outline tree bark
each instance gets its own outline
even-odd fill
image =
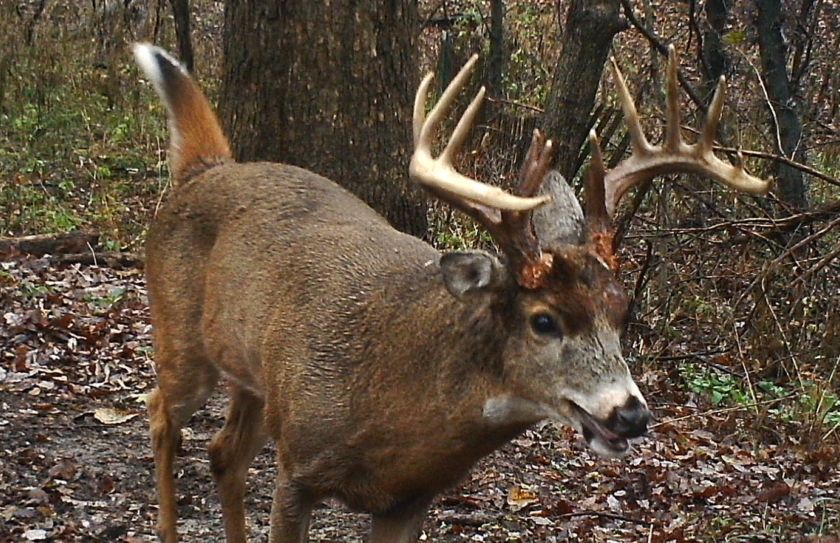
[[[757,23],[762,75],[775,116],[771,114],[771,126],[773,140],[780,146],[779,152],[789,158],[801,163],[807,162],[801,121],[795,106],[794,94],[787,68],[787,49],[782,33],[782,17],[780,0],[756,0],[758,10]],[[807,192],[801,170],[779,163],[776,171],[780,197],[794,211],[807,209],[808,205]]]
[[[194,73],[194,56],[191,38],[189,0],[170,0],[173,14],[178,45],[179,57],[182,62],[190,73]]]
[[[397,0],[390,2],[336,0],[327,2],[227,0],[225,9],[224,62],[222,113],[235,154],[239,160],[264,160],[279,161],[301,166],[334,180],[363,199],[399,229],[421,237],[427,229],[425,198],[408,180],[407,169],[412,147],[411,119],[417,78],[415,41],[418,23],[415,1]]]
[[[703,33],[702,64],[703,81],[707,105],[711,100],[712,94],[717,84],[718,79],[728,71],[729,61],[726,54],[722,38],[725,30],[729,15],[729,11],[732,0],[707,0],[704,8],[706,23]]]
[[[562,38],[562,51],[553,76],[552,86],[541,122],[542,128],[554,143],[557,155],[555,168],[569,181],[574,177],[576,160],[590,128],[589,122],[601,76],[614,36],[626,28],[626,23],[619,13],[620,0],[573,0],[568,10]]]
[[[490,36],[487,83],[490,96],[503,97],[503,81],[506,59],[504,32],[505,6],[504,0],[490,0],[491,13],[490,18]]]
[[[98,245],[100,235],[96,232],[73,231],[68,233],[54,234],[43,234],[18,237],[0,237],[0,260],[8,259],[20,254],[25,254],[37,256],[42,256],[46,254],[58,254],[87,252]]]

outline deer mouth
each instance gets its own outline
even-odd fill
[[[605,424],[574,402],[570,402],[574,410],[581,427],[580,431],[589,446],[597,453],[603,456],[610,457],[619,457],[623,456],[629,452],[631,447],[628,439],[619,435],[607,428]]]

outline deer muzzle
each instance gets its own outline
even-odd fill
[[[614,408],[606,419],[602,419],[595,416],[575,402],[569,402],[572,413],[571,418],[577,423],[578,429],[591,448],[597,453],[606,457],[620,457],[630,452],[631,448],[630,442],[647,434],[647,427],[651,417],[646,405],[637,396],[630,396],[624,404]]]

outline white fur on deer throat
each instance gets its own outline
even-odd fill
[[[494,396],[486,400],[483,407],[483,417],[492,424],[503,425],[521,423],[527,423],[542,419],[550,416],[549,412],[537,403],[508,394],[501,394],[503,395]]]

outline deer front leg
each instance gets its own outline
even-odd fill
[[[386,513],[373,515],[371,535],[371,543],[415,543],[420,536],[422,525],[427,513],[430,500],[422,499],[400,507]]]

